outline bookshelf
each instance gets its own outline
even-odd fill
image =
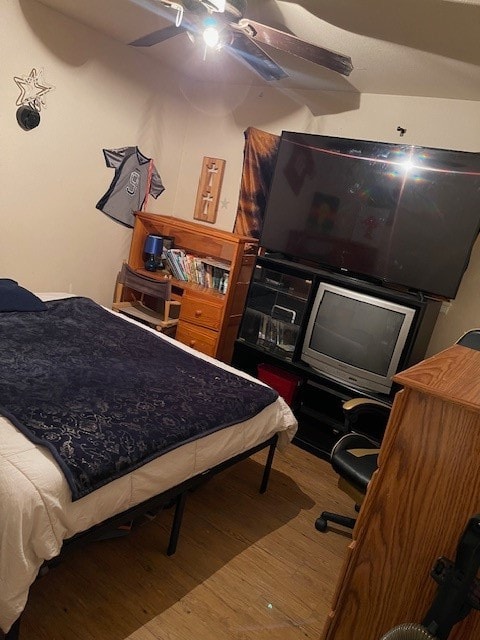
[[[148,234],[152,234],[173,237],[173,248],[195,258],[204,265],[214,267],[222,271],[224,281],[227,273],[227,286],[210,286],[191,276],[188,280],[172,276],[171,283],[172,298],[181,303],[175,338],[187,345],[227,363],[231,362],[234,343],[237,335],[254,266],[258,243],[256,239],[231,233],[174,217],[141,212],[136,212],[128,261],[129,265],[137,274],[161,281],[165,278],[164,272],[149,272],[144,269],[143,245]],[[119,295],[115,294],[114,304],[134,299],[136,293],[125,286]]]
[[[166,250],[166,259],[167,267],[172,275],[177,279],[190,282],[196,283],[211,289],[215,289],[221,293],[226,293],[228,287],[230,268],[230,264],[223,261],[216,260],[210,257],[197,256],[180,249],[173,248]]]

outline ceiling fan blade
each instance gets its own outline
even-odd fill
[[[178,27],[173,24],[162,29],[153,32],[137,39],[129,43],[129,45],[139,47],[149,47],[160,43],[179,34],[183,33],[187,30],[182,26]]]
[[[252,20],[247,19],[240,21],[239,26],[244,29],[247,34],[255,40],[271,46],[277,49],[290,53],[319,65],[326,67],[343,75],[348,76],[353,69],[351,58],[335,52],[317,46],[302,40],[295,36]],[[249,26],[253,33],[250,33]]]
[[[251,39],[241,32],[234,32],[232,42],[224,47],[233,55],[252,67],[254,71],[267,81],[273,81],[288,77],[288,74]]]

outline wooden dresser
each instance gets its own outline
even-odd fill
[[[371,482],[353,533],[353,538],[322,638],[326,640],[378,640],[386,632],[400,623],[413,622],[421,623],[432,604],[438,586],[429,574],[438,558],[443,556],[454,562],[457,545],[471,517],[480,513],[480,351],[456,345],[398,374],[394,378],[403,388],[396,396],[379,457],[379,467]],[[466,618],[453,627],[449,640],[472,640],[480,638],[480,612],[472,610]]]
[[[227,363],[231,361],[234,342],[237,336],[257,252],[257,239],[238,235],[203,225],[168,216],[137,212],[135,222],[128,261],[129,266],[140,274],[153,278],[163,279],[163,275],[158,272],[145,271],[143,249],[145,240],[148,234],[154,234],[173,237],[175,247],[200,257],[217,259],[229,264],[229,280],[226,293],[190,282],[172,279],[172,296],[181,302],[180,316],[176,332],[176,339],[204,353],[215,357]],[[122,294],[124,301],[131,293],[126,289]]]

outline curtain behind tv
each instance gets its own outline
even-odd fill
[[[268,193],[273,174],[280,136],[250,127],[245,130],[244,160],[237,213],[234,229],[234,233],[259,238],[260,236]]]

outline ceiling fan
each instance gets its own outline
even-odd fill
[[[273,81],[288,77],[286,71],[275,62],[259,45],[260,43],[297,56],[318,65],[325,67],[348,77],[353,68],[350,57],[331,51],[302,40],[296,36],[244,17],[247,7],[247,0],[158,0],[159,3],[176,11],[175,24],[153,32],[137,39],[129,44],[138,47],[150,47],[186,31],[191,38],[202,34],[209,47],[226,48],[229,52],[249,65],[263,78],[268,81]],[[213,41],[207,42],[208,33],[213,36]]]

